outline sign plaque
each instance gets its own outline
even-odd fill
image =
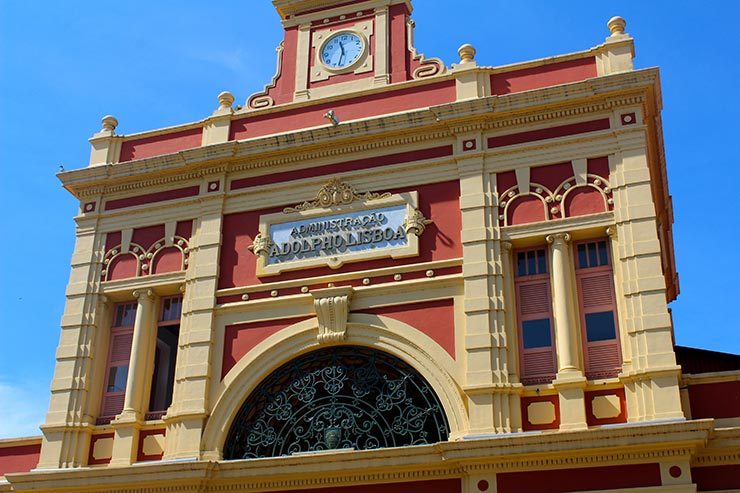
[[[346,263],[381,258],[400,258],[418,255],[418,238],[430,222],[417,210],[418,198],[415,191],[398,194],[357,193],[350,185],[334,179],[318,193],[316,200],[285,209],[283,213],[265,215],[260,218],[260,232],[255,239],[251,249],[258,256],[257,275],[276,275],[282,272],[325,265],[336,269]]]

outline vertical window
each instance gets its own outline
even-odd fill
[[[105,384],[98,423],[104,425],[123,410],[133,334],[133,329],[137,306],[135,302],[117,304],[114,308],[106,370]]]
[[[615,377],[621,369],[621,360],[618,336],[617,314],[613,280],[613,272],[608,240],[597,240],[576,244],[576,276],[578,291],[580,316],[583,333],[585,366],[587,378],[591,379]]]
[[[543,248],[516,252],[515,284],[520,352],[521,379],[524,384],[547,383],[553,379],[556,371],[553,337],[552,309],[547,251]]]
[[[182,306],[182,296],[176,296],[162,299],[160,313],[157,325],[157,337],[149,407],[146,419],[160,419],[172,402],[173,390]]]

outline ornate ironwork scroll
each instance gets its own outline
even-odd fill
[[[335,346],[303,355],[284,365],[270,375],[245,401],[233,422],[224,447],[225,460],[271,457],[334,449],[370,449],[427,444],[447,440],[449,429],[445,414],[437,397],[427,382],[406,363],[386,353],[363,347]]]

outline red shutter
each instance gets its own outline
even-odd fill
[[[109,384],[108,380],[113,367],[126,366],[129,364],[133,336],[133,332],[129,329],[119,330],[113,329],[111,334],[108,361],[105,372],[105,379],[101,407],[100,416],[105,422],[107,418],[111,418],[118,414],[123,410],[125,395],[125,391],[113,392],[107,392]]]
[[[616,302],[614,290],[613,271],[611,265],[603,265],[596,267],[577,268],[576,275],[578,289],[580,318],[582,327],[582,337],[584,346],[585,372],[588,379],[595,379],[616,377],[621,369],[622,362],[621,360]],[[607,340],[593,341],[588,340],[586,321],[586,315],[601,312],[612,312],[615,332],[615,337]]]
[[[556,372],[554,347],[553,343],[550,284],[548,275],[543,275],[522,277],[517,279],[516,286],[521,374],[521,381],[525,384],[543,383],[552,381]],[[532,320],[548,320],[550,324],[550,345],[545,347],[531,348],[524,348],[523,323]]]

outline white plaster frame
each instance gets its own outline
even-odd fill
[[[407,245],[399,247],[392,247],[367,251],[343,253],[332,257],[325,256],[268,265],[266,256],[260,254],[257,258],[257,273],[258,277],[276,275],[283,272],[303,269],[320,266],[328,266],[334,270],[348,263],[389,257],[394,259],[417,256],[419,252],[419,237],[413,233],[407,233]],[[402,204],[406,204],[406,218],[412,217],[418,205],[418,192],[410,191],[385,197],[366,200],[356,200],[349,204],[340,205],[327,208],[319,208],[287,213],[276,213],[260,216],[259,231],[263,238],[270,238],[270,229],[273,225],[290,222],[356,212],[370,212],[374,210]]]

